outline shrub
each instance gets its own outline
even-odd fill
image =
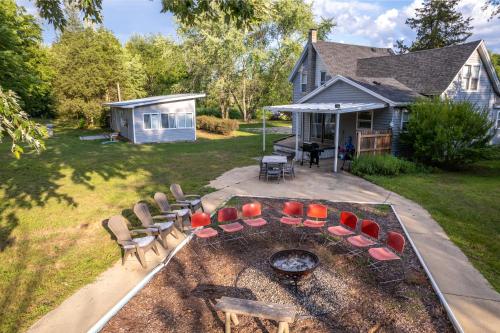
[[[202,116],[210,116],[220,118],[222,118],[222,114],[220,108],[216,107],[197,107],[197,115]],[[229,108],[228,113],[229,119],[241,119],[241,114],[238,109],[234,108]]]
[[[197,128],[210,132],[225,135],[230,135],[232,131],[236,130],[240,127],[236,120],[226,119],[222,119],[210,116],[197,116]]]
[[[405,173],[413,173],[422,170],[415,163],[401,159],[389,154],[382,155],[362,155],[354,159],[352,165],[351,172],[356,175],[362,176],[367,175],[376,175],[393,176]]]
[[[436,99],[420,100],[410,106],[411,113],[406,132],[401,134],[401,142],[410,148],[411,156],[417,161],[429,165],[450,169],[455,169],[463,167],[476,161],[485,155],[491,136],[490,130],[492,126],[487,110],[479,108],[467,101],[456,102],[449,100]]]

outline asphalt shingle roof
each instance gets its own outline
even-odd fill
[[[396,56],[390,48],[379,48],[330,42],[319,41],[313,44],[317,52],[327,68],[330,75],[342,75],[375,92],[395,102],[409,102],[422,95],[437,95],[442,93],[449,85],[462,66],[481,42],[477,41],[458,45],[435,49],[413,52]]]

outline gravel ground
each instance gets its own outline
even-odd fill
[[[247,237],[250,245],[244,246],[237,241],[220,245],[215,249],[203,246],[203,242],[194,242],[180,251],[168,266],[163,270],[107,324],[103,332],[223,332],[224,315],[214,309],[215,299],[225,296],[294,305],[298,312],[298,320],[290,326],[293,332],[453,332],[452,327],[445,312],[410,246],[406,246],[403,258],[406,276],[404,282],[380,285],[379,281],[398,276],[402,266],[394,265],[378,273],[367,269],[367,256],[353,257],[346,256],[346,248],[321,246],[325,241],[324,236],[313,236],[299,246],[298,234],[288,227],[282,229],[276,221],[280,216],[283,200],[271,199],[234,198],[227,204],[241,209],[242,204],[256,200],[263,204],[263,215],[270,224],[266,228],[268,232],[261,237]],[[307,279],[301,282],[297,292],[291,285],[280,280],[269,266],[268,259],[274,252],[291,248],[302,248],[315,252],[320,259],[320,265]],[[385,232],[389,230],[402,231],[396,218],[389,206],[363,205],[325,202],[329,209],[329,225],[338,223],[339,212],[343,210],[353,211],[359,218],[373,219],[380,224],[382,231],[381,239],[385,241]],[[240,325],[232,328],[234,332],[276,332],[278,323],[239,315]],[[280,231],[284,230],[282,238],[278,239]]]

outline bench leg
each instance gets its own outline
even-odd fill
[[[231,314],[228,312],[226,312],[225,317],[226,317],[225,320],[225,333],[230,333],[231,331]]]
[[[279,322],[278,331],[278,333],[285,333],[285,324],[287,323],[283,322]]]
[[[239,321],[236,314],[232,313],[230,315],[232,321],[236,326],[239,325]]]

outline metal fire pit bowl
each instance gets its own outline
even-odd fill
[[[287,250],[283,250],[275,253],[270,257],[269,262],[274,271],[283,278],[291,280],[294,283],[296,292],[298,285],[298,281],[305,277],[314,271],[320,262],[318,256],[310,251],[298,249],[291,249]]]

